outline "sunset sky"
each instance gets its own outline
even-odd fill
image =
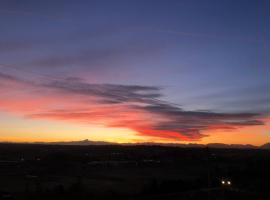
[[[79,0],[0,0],[0,141],[16,142],[89,140],[125,143],[134,142],[197,143],[220,143],[261,145],[270,141],[270,1],[259,0],[226,0],[222,1],[196,0],[109,0],[105,1]]]

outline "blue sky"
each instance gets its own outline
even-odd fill
[[[168,101],[190,111],[205,110],[213,112],[235,113],[244,112],[260,113],[266,115],[270,112],[270,93],[268,92],[270,84],[270,50],[269,1],[236,0],[220,1],[160,1],[87,1],[79,0],[37,1],[1,0],[0,5],[0,22],[1,26],[0,37],[0,72],[9,74],[29,80],[35,79],[63,79],[69,77],[76,77],[82,79],[88,83],[153,86],[162,88],[162,100]]]

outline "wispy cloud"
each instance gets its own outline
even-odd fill
[[[48,80],[33,84],[21,82],[19,78],[13,76],[0,73],[0,85],[8,81],[12,81],[16,83],[16,87],[12,87],[5,91],[13,92],[11,95],[6,94],[0,101],[0,109],[19,114],[32,118],[41,118],[53,120],[71,121],[75,123],[100,124],[110,127],[122,127],[131,129],[136,131],[142,135],[177,140],[198,140],[203,137],[207,137],[202,132],[206,130],[212,130],[225,129],[230,130],[246,126],[252,126],[263,125],[262,116],[256,113],[222,113],[195,111],[187,111],[176,105],[162,100],[162,88],[154,86],[132,85],[102,84],[94,84],[88,83],[78,78],[69,78],[62,80]]]
[[[16,80],[17,82],[18,78],[17,80],[14,76],[8,74],[2,73],[0,71],[0,81],[3,80],[1,81],[6,80],[11,80],[15,81]]]

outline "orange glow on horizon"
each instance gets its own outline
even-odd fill
[[[85,91],[83,86],[81,92],[76,91],[77,85],[71,87],[68,91],[57,88],[41,87],[37,85],[26,83],[21,81],[3,80],[2,83],[8,87],[0,87],[2,95],[0,101],[0,141],[28,142],[43,141],[72,141],[88,139],[95,141],[102,141],[122,143],[152,142],[169,143],[221,143],[236,144],[234,143],[260,145],[270,141],[269,130],[270,119],[265,119],[266,125],[261,125],[261,116],[245,113],[231,114],[184,111],[180,108],[169,103],[163,103],[158,99],[150,98],[146,96],[140,97],[141,93],[125,93],[131,88],[125,88],[124,92],[120,89],[124,86],[119,86],[115,88],[102,88],[103,85],[98,85],[96,90],[89,95],[89,91],[95,89],[96,85],[92,86]],[[65,87],[66,81],[60,88]],[[129,95],[133,97],[130,99],[126,98]],[[85,83],[78,83],[80,84],[90,86]],[[115,92],[112,96],[111,89]],[[109,97],[113,96],[112,101]],[[136,88],[139,86],[132,86]]]
[[[48,142],[71,141],[77,141],[87,139],[94,141],[103,141],[117,143],[150,143],[154,142],[159,143],[178,143],[182,144],[195,143],[200,144],[215,143],[238,144],[252,144],[258,146],[270,141],[269,131],[270,133],[270,119],[265,120],[266,126],[246,127],[227,131],[211,131],[205,132],[208,136],[198,140],[186,140],[184,137],[183,140],[179,140],[157,137],[158,133],[153,133],[153,137],[140,134],[141,133],[124,128],[114,128],[98,126],[91,126],[80,124],[70,124],[65,122],[29,119],[22,119],[6,113],[5,118],[5,125],[1,127],[0,132],[1,134],[0,141],[5,142]]]

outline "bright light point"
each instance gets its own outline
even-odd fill
[[[231,185],[231,181],[227,181],[227,184],[230,185]]]
[[[223,184],[225,184],[225,181],[220,182]]]

